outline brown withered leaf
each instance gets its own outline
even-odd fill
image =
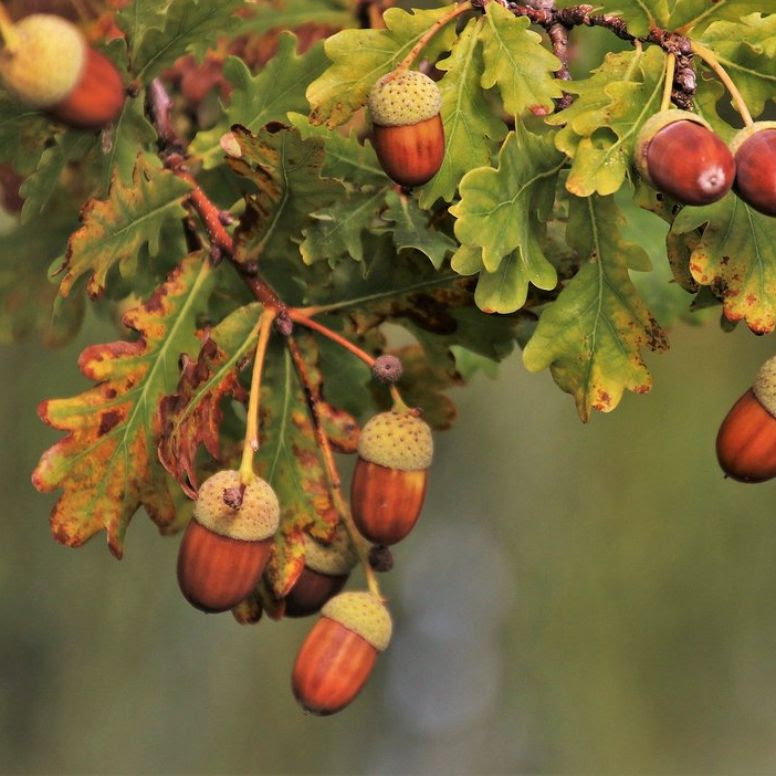
[[[238,377],[256,344],[256,325],[262,310],[260,304],[250,304],[237,310],[214,328],[201,333],[202,345],[196,360],[184,359],[181,376],[176,392],[163,398],[159,405],[161,434],[158,451],[161,463],[191,498],[195,498],[198,486],[196,455],[201,444],[215,460],[221,460],[220,441],[220,427],[223,416],[222,400],[228,397],[243,401],[248,397]]]
[[[75,548],[100,531],[106,530],[110,551],[119,558],[123,552],[123,539],[129,520],[142,505],[164,533],[176,528],[178,490],[159,463],[156,453],[159,422],[156,410],[159,399],[173,391],[178,379],[178,363],[181,353],[195,354],[199,347],[194,319],[206,305],[214,279],[212,270],[202,254],[193,254],[183,261],[146,303],[124,314],[123,324],[138,334],[137,339],[89,346],[82,352],[78,363],[83,374],[98,384],[74,398],[46,400],[38,407],[41,418],[49,425],[68,434],[44,453],[31,479],[39,491],[64,490],[51,515],[51,529],[57,541]]]

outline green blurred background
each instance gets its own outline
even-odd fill
[[[187,606],[178,593],[174,570],[178,539],[160,537],[146,516],[138,514],[129,530],[125,560],[112,560],[101,536],[76,551],[59,546],[48,535],[47,515],[54,498],[34,493],[28,478],[40,452],[57,438],[34,414],[37,400],[82,389],[74,358],[86,341],[114,336],[93,322],[77,344],[52,354],[31,346],[0,350],[3,513],[0,613],[0,768],[7,773],[328,773],[773,772],[776,768],[776,483],[748,486],[723,479],[714,456],[714,438],[719,422],[774,344],[740,329],[726,336],[714,323],[674,328],[670,353],[649,359],[656,386],[646,397],[627,395],[617,412],[580,425],[570,398],[556,389],[548,374],[528,375],[514,356],[495,382],[482,377],[457,394],[461,422],[440,437],[427,508],[415,534],[396,550],[396,569],[384,579],[396,618],[396,637],[362,696],[339,716],[323,719],[303,715],[288,689],[293,655],[310,623],[263,621],[255,627],[238,626],[230,616],[206,616]]]

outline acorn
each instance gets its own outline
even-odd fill
[[[284,599],[285,604],[284,615],[292,617],[304,617],[319,611],[323,605],[343,588],[353,567],[357,561],[357,556],[344,526],[340,525],[331,544],[322,544],[305,533],[304,537],[305,561],[304,568],[294,585]]]
[[[369,109],[373,124],[372,141],[379,161],[385,172],[397,183],[406,187],[419,186],[431,179],[440,168],[444,155],[445,143],[443,123],[440,116],[441,96],[439,89],[433,80],[419,71],[393,71],[380,79],[373,87],[369,96]]]
[[[735,161],[728,147],[711,129],[710,125],[702,117],[688,111],[672,109],[656,113],[645,123],[637,138],[635,154],[635,164],[640,174],[655,188],[667,194],[686,205],[706,205],[721,199],[731,188],[735,175]]]
[[[730,147],[735,159],[736,171],[734,190],[746,202],[761,213],[771,216],[776,216],[776,121],[757,122],[739,131],[731,142]]]
[[[273,535],[278,528],[280,509],[275,492],[265,480],[256,477],[242,490],[239,471],[225,470],[212,475],[200,487],[194,509],[194,515],[187,528],[179,550],[177,571],[180,588],[186,598],[196,607],[207,612],[221,612],[232,608],[252,592],[260,580],[271,551]]]
[[[360,533],[375,544],[389,545],[398,542],[411,531],[418,519],[426,493],[428,469],[433,456],[433,441],[430,428],[414,411],[399,412],[394,410],[377,414],[366,423],[359,438],[358,454],[351,485],[351,507],[354,521]]]
[[[30,106],[45,110],[69,125],[80,128],[101,128],[113,122],[122,110],[125,94],[121,76],[112,62],[89,45],[79,29],[68,20],[54,14],[32,14],[23,18],[11,27],[13,35],[0,52],[0,75],[10,91]]]
[[[305,639],[297,656],[292,674],[292,686],[295,697],[306,710],[319,715],[333,714],[345,707],[355,698],[366,682],[376,661],[377,654],[387,648],[391,637],[392,625],[390,614],[382,601],[370,592],[346,592],[333,597],[323,607],[321,616]]]
[[[761,482],[776,476],[776,357],[772,357],[763,364],[752,387],[741,396],[724,419],[719,430],[716,442],[717,457],[722,468],[728,476],[743,482]]]

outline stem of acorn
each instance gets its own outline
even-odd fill
[[[4,4],[0,2],[0,36],[4,43],[4,50],[12,53],[18,43],[18,35],[14,23],[9,14]]]
[[[446,14],[438,19],[418,40],[409,52],[399,63],[393,71],[396,75],[408,70],[413,62],[433,36],[445,25],[462,14],[472,10],[472,5],[470,1],[466,1],[453,8]]]
[[[661,112],[669,109],[671,102],[671,98],[676,65],[676,59],[675,55],[669,53],[666,57],[665,78],[660,108]]]
[[[375,362],[375,358],[371,356],[365,351],[341,335],[324,325],[307,316],[300,308],[292,309],[288,309],[288,315],[291,320],[315,331],[321,334],[350,352],[372,368]]]
[[[740,115],[745,125],[750,127],[754,123],[750,112],[740,92],[726,71],[717,59],[712,51],[696,41],[692,41],[692,46],[693,52],[699,56],[714,72],[719,78],[727,89],[730,94],[734,107]]]
[[[246,431],[240,468],[240,482],[244,485],[248,484],[254,479],[253,458],[259,447],[259,414],[261,383],[261,379],[266,352],[273,321],[278,312],[271,308],[265,308],[260,317],[257,327],[258,335],[253,367],[246,424]]]

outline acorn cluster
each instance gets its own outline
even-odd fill
[[[738,132],[728,146],[714,133],[706,120],[691,111],[671,109],[657,113],[645,123],[636,142],[635,164],[642,177],[655,188],[669,195],[682,204],[699,206],[710,204],[722,198],[732,188],[750,206],[767,215],[776,216],[776,122],[756,122]]]
[[[350,703],[364,686],[379,654],[389,644],[393,622],[383,599],[369,591],[341,592],[358,558],[354,542],[375,542],[376,556],[408,534],[416,522],[422,508],[433,447],[430,429],[416,411],[404,407],[375,415],[365,425],[360,436],[351,492],[352,517],[360,536],[351,537],[344,523],[340,523],[331,542],[323,543],[306,534],[304,538],[304,568],[283,601],[272,601],[277,616],[304,617],[320,612],[320,617],[302,644],[292,670],[292,686],[295,697],[306,710],[321,715],[336,713]],[[238,606],[252,595],[271,595],[262,579],[273,549],[281,512],[276,494],[267,481],[255,475],[244,483],[238,470],[221,470],[207,479],[199,488],[193,515],[181,543],[178,558],[178,582],[185,598],[204,612],[223,612]]]

